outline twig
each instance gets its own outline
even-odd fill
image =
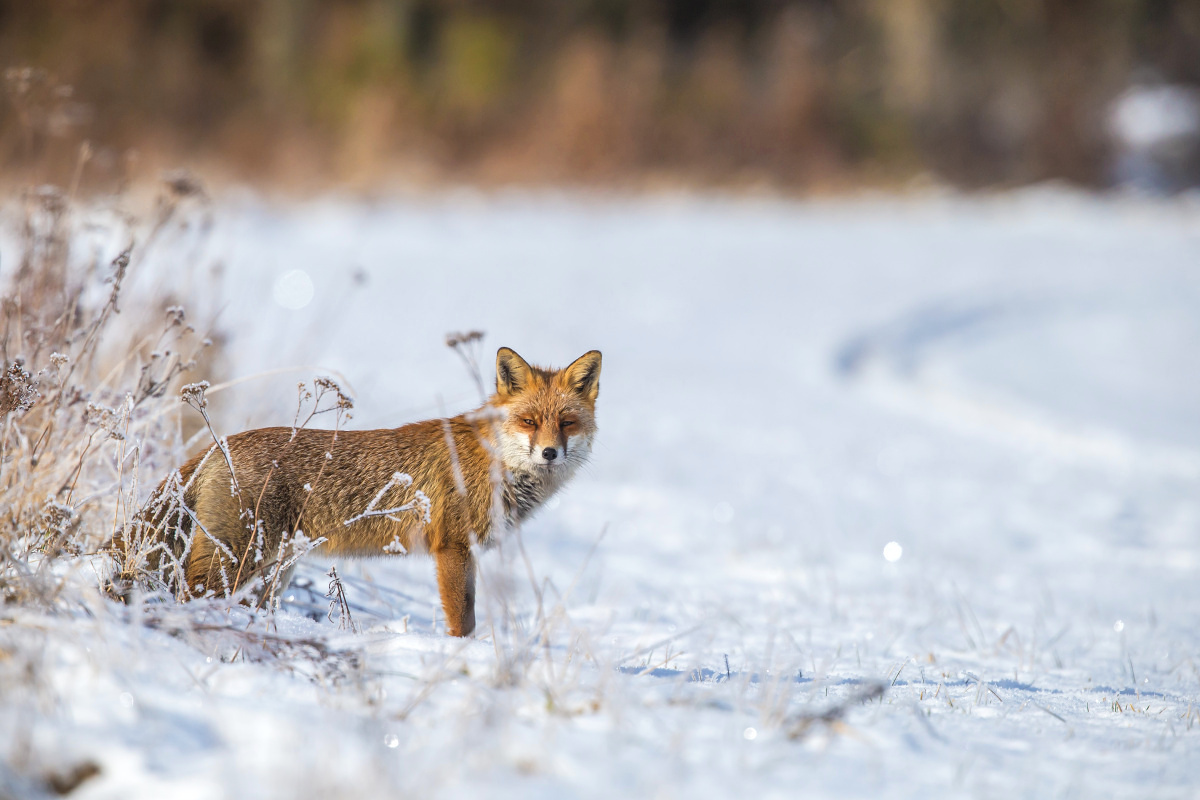
[[[851,697],[820,712],[805,712],[793,715],[785,721],[786,736],[794,740],[806,736],[814,725],[821,724],[831,727],[837,726],[852,707],[877,699],[882,699],[888,688],[882,683],[871,683],[854,693]]]
[[[336,570],[336,566],[331,565],[330,571],[326,574],[331,579],[325,596],[331,598],[327,618],[332,622],[335,608],[339,615],[338,625],[340,630],[349,630],[355,633],[359,632],[358,628],[352,619],[349,603],[347,601],[344,588]]]

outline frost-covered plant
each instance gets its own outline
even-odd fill
[[[186,586],[185,567],[194,536],[207,537],[218,551],[220,585],[208,588],[205,597],[220,597],[233,602],[249,602],[261,608],[273,609],[279,606],[279,593],[300,560],[327,540],[323,537],[310,537],[301,529],[281,531],[278,543],[268,546],[268,535],[259,511],[267,487],[282,464],[274,461],[257,496],[244,495],[226,436],[219,433],[208,410],[208,381],[184,385],[180,390],[180,400],[200,415],[212,444],[186,479],[178,468],[170,473],[151,495],[143,510],[121,531],[115,547],[124,554],[119,591],[126,592],[139,580],[149,588],[162,590],[181,601],[193,597],[195,587]],[[230,491],[242,509],[241,517],[249,534],[244,552],[236,552],[204,528],[187,502],[186,493],[210,457],[223,460],[230,476]],[[311,390],[303,381],[298,386],[297,408],[292,428],[292,438],[316,417],[331,412],[335,413],[334,440],[350,416],[354,401],[329,377],[316,377]],[[391,514],[420,507],[421,494],[410,508],[385,510],[378,513]],[[304,485],[309,494],[324,475],[324,462],[313,483]],[[364,515],[374,515],[373,506]]]
[[[148,249],[188,213],[180,208],[185,198],[167,187],[152,225],[143,229],[118,213],[105,220],[92,208],[79,208],[54,187],[40,187],[23,194],[19,225],[17,265],[3,288],[0,340],[0,502],[6,513],[0,528],[0,596],[5,602],[55,604],[63,601],[62,586],[81,555],[94,553],[131,515],[137,502],[140,472],[145,464],[175,457],[181,449],[179,417],[166,391],[181,375],[197,368],[212,342],[188,323],[184,309],[168,297],[138,298],[139,307],[164,311],[125,315],[117,325],[130,272],[141,267]],[[106,243],[123,238],[128,243],[111,259],[102,255]],[[134,243],[143,230],[145,245]]]

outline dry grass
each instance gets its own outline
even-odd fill
[[[113,259],[103,257],[99,248],[89,251],[80,229],[90,224],[87,210],[75,207],[63,191],[48,186],[24,193],[18,241],[18,265],[5,287],[0,355],[5,369],[0,384],[0,503],[6,511],[0,531],[0,598],[6,603],[54,605],[64,600],[64,582],[135,512],[142,476],[177,458],[183,450],[176,387],[183,376],[211,364],[210,339],[188,322],[185,310],[167,297],[134,299],[135,307],[122,309],[130,271],[139,270],[165,233],[193,211],[194,192],[167,184],[151,226],[141,229],[130,221],[107,233],[128,243]],[[133,245],[137,233],[144,234],[144,245]]]

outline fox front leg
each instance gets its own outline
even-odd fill
[[[435,557],[439,590],[449,635],[462,637],[470,634],[475,629],[475,566],[474,559],[469,548],[455,548],[451,547],[437,552]]]

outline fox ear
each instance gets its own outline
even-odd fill
[[[566,380],[575,391],[587,400],[595,400],[598,394],[602,354],[597,350],[592,350],[575,360],[565,371]]]
[[[496,369],[497,375],[497,393],[500,397],[504,397],[519,393],[527,386],[530,379],[531,369],[527,362],[511,348],[501,347],[497,353]]]

